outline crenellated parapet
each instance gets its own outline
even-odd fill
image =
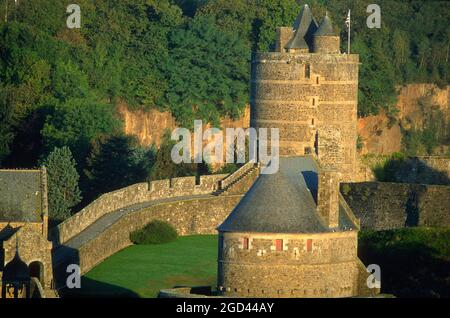
[[[217,175],[201,176],[197,184],[196,177],[190,177],[176,178],[140,183],[136,184],[111,192],[102,195],[80,211],[68,219],[61,223],[51,231],[51,236],[56,244],[62,244],[78,234],[103,216],[111,212],[144,202],[153,201],[170,198],[207,194],[211,194],[219,188],[219,181],[226,177],[226,173]]]

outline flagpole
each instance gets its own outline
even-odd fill
[[[350,54],[350,36],[351,20],[351,11],[349,8],[348,17],[348,54]]]

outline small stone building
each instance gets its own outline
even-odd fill
[[[0,247],[0,298],[21,298],[55,296],[53,289],[53,276],[51,252],[52,244],[48,239],[48,215],[46,170],[43,168],[39,170],[0,170]]]

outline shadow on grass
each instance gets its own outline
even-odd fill
[[[64,288],[59,291],[61,297],[68,298],[139,298],[139,295],[132,291],[128,289],[114,285],[102,282],[85,277],[81,277],[81,289],[74,289]]]

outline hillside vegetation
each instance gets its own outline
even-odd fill
[[[155,149],[141,148],[132,137],[122,137],[122,124],[116,113],[115,105],[120,97],[135,109],[152,109],[169,110],[181,126],[192,127],[194,117],[216,125],[223,116],[234,118],[241,116],[249,98],[249,80],[251,53],[258,50],[267,50],[273,47],[277,26],[291,25],[303,4],[293,0],[123,0],[76,1],[81,9],[81,29],[68,29],[66,7],[72,1],[32,0],[5,0],[0,7],[0,160],[1,166],[30,167],[42,163],[55,148],[68,147],[73,155],[80,180],[81,193],[85,200],[99,194],[146,178],[197,174],[199,167],[173,168],[163,155],[155,156]],[[361,54],[359,116],[374,114],[383,108],[392,113],[396,95],[395,85],[413,82],[432,82],[442,86],[448,83],[448,57],[450,30],[448,26],[449,2],[401,1],[377,1],[382,9],[382,29],[367,29],[366,24],[368,1],[349,1],[310,0],[310,5],[317,19],[321,19],[327,9],[341,35],[342,51],[346,50],[346,33],[343,21],[349,8],[353,11],[352,52]],[[408,142],[414,144],[419,137],[412,135]],[[153,166],[164,170],[155,172]]]

